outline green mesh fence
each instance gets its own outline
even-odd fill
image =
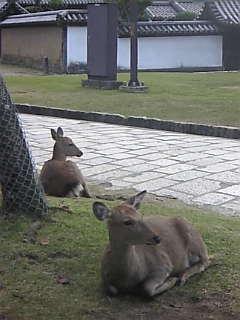
[[[1,76],[0,77],[0,177],[2,196],[2,213],[7,214],[25,214],[41,216],[47,214],[48,206],[41,186],[38,177],[33,160],[31,156],[21,124],[14,105],[11,101],[11,99],[6,87]]]

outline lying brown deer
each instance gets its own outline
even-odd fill
[[[52,138],[56,141],[54,145],[52,159],[45,162],[41,171],[40,175],[40,179],[42,183],[44,190],[47,195],[62,197],[69,196],[75,196],[77,197],[81,195],[83,196],[90,197],[88,189],[86,183],[82,174],[77,165],[73,161],[66,160],[67,156],[74,156],[81,157],[83,153],[79,149],[73,142],[69,137],[63,137],[63,130],[60,126],[57,130],[51,129]]]
[[[102,202],[93,202],[93,211],[96,217],[100,220],[107,220],[107,224],[109,233],[109,244],[105,251],[102,262],[102,278],[104,287],[107,293],[111,295],[115,295],[119,293],[143,293],[150,297],[161,293],[171,288],[177,284],[183,285],[188,278],[205,270],[209,265],[209,260],[206,247],[200,234],[194,228],[191,224],[181,217],[169,218],[157,216],[155,217],[144,218],[136,211],[144,197],[146,191],[143,191],[120,205],[115,207],[111,210],[106,207]]]

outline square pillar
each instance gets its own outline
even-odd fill
[[[107,89],[114,89],[119,87],[121,83],[117,81],[117,38],[118,16],[118,9],[116,3],[105,3],[101,4],[90,4],[87,6],[88,10],[88,20],[87,53],[87,57],[88,79],[82,81],[82,85],[84,86]]]

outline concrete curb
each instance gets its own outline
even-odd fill
[[[25,104],[15,104],[18,111],[20,113],[48,116],[72,119],[107,123],[127,126],[131,126],[145,128],[178,132],[191,134],[195,134],[199,135],[220,137],[232,139],[240,139],[240,128],[234,127],[215,126],[211,125],[198,124],[187,122],[177,122],[170,120],[162,120],[153,118],[141,117],[135,117],[131,116],[127,117],[117,114],[113,114],[94,112],[89,112],[55,108],[51,108],[44,106],[40,106]]]

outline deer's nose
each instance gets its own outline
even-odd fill
[[[82,153],[84,152],[80,151],[79,150],[78,157],[80,157],[84,154]]]
[[[162,239],[158,236],[155,236],[152,238],[156,244],[159,244],[161,240]]]

